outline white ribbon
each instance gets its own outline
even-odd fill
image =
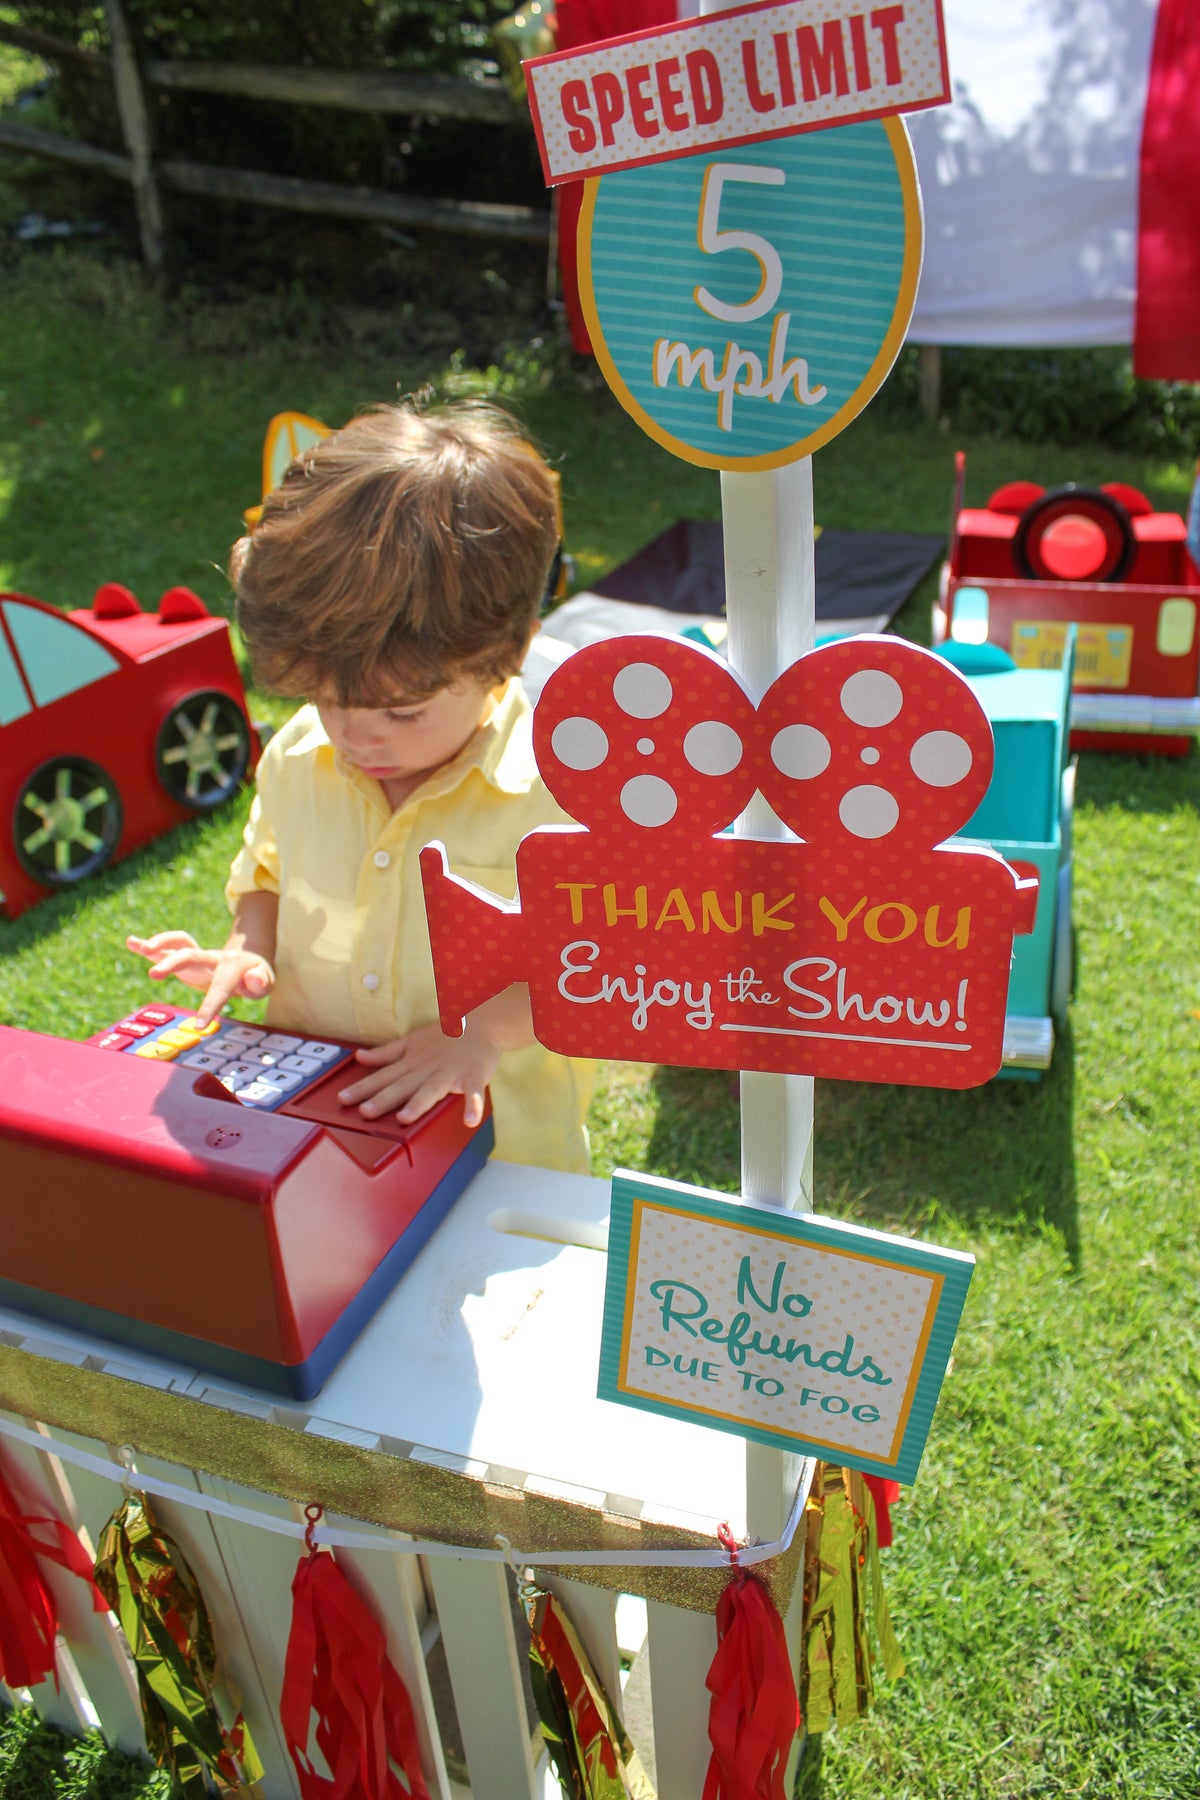
[[[333,1547],[492,1562],[562,1568],[618,1566],[679,1568],[729,1568],[732,1560],[727,1550],[618,1550],[550,1551],[522,1550],[505,1543],[498,1549],[457,1546],[399,1536],[393,1533],[358,1531],[321,1524],[313,1528],[311,1541]],[[95,1455],[0,1417],[0,1434],[126,1487],[130,1486],[177,1504],[294,1539],[305,1539],[307,1528],[303,1522],[224,1501]],[[806,1488],[801,1484],[780,1540],[738,1547],[737,1566],[746,1568],[784,1553],[790,1547],[803,1512]]]

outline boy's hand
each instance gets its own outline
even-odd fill
[[[357,1104],[364,1118],[375,1119],[394,1109],[400,1124],[411,1123],[448,1094],[458,1093],[464,1096],[464,1124],[470,1128],[478,1125],[484,1116],[484,1094],[499,1059],[502,1046],[490,1044],[482,1034],[474,1039],[469,1031],[460,1039],[445,1038],[436,1024],[415,1029],[407,1037],[356,1052],[358,1062],[373,1072],[338,1093],[343,1104]]]
[[[196,1012],[197,1019],[206,1024],[215,1018],[230,998],[237,995],[254,1000],[262,999],[275,983],[274,971],[268,960],[259,953],[245,949],[205,950],[184,931],[165,931],[146,940],[132,935],[126,939],[126,948],[151,962],[150,977],[159,981],[173,976],[186,984],[207,991]]]
[[[464,1124],[471,1129],[483,1120],[486,1090],[502,1053],[534,1042],[527,987],[514,987],[481,1006],[468,1017],[462,1038],[447,1038],[435,1024],[418,1027],[407,1036],[376,1047],[359,1049],[356,1060],[373,1072],[338,1093],[343,1104],[356,1104],[365,1118],[374,1119],[395,1108],[399,1123],[410,1124],[450,1092],[464,1095]]]

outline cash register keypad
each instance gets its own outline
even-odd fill
[[[276,1033],[232,1019],[218,1019],[201,1026],[194,1017],[159,1004],[135,1013],[92,1040],[98,1047],[155,1060],[177,1061],[181,1066],[212,1074],[245,1104],[267,1112],[296,1096],[354,1053],[349,1047],[290,1034]]]

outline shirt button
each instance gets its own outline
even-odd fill
[[[369,972],[362,976],[362,984],[365,989],[370,992],[376,991],[380,984],[380,978],[377,973]]]
[[[374,865],[380,869],[384,869],[388,867],[391,859],[388,853],[384,850],[380,849],[373,854]]]

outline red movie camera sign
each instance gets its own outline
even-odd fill
[[[516,980],[529,983],[537,1039],[559,1054],[959,1088],[986,1082],[1000,1067],[1013,934],[1032,930],[1037,888],[991,851],[945,846],[982,800],[992,773],[991,726],[966,681],[941,657],[893,637],[860,637],[814,649],[779,676],[757,708],[722,659],[686,641],[642,635],[580,649],[548,680],[534,716],[535,752],[546,786],[581,825],[539,828],[517,848],[518,900],[508,903],[449,874],[440,844],[422,850],[423,876],[443,1031],[458,1036],[465,1014]],[[757,787],[802,842],[718,836],[745,808]]]
[[[548,186],[687,154],[940,105],[951,98],[940,0],[914,0],[863,8],[842,0],[784,0],[778,4],[745,6],[529,60],[522,66]]]

